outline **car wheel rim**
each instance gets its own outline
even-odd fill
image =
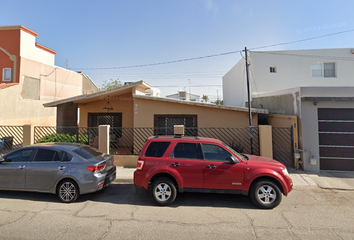
[[[168,201],[170,198],[172,193],[171,189],[169,185],[165,183],[161,183],[157,185],[155,189],[155,194],[154,192],[156,199],[158,199],[160,201]]]
[[[274,188],[268,185],[264,185],[260,187],[257,192],[258,199],[264,204],[271,204],[276,200],[277,196],[277,194]]]
[[[68,202],[72,201],[75,198],[76,194],[76,188],[74,184],[70,182],[63,182],[65,183],[61,184],[59,191],[60,195],[60,197],[63,201]]]

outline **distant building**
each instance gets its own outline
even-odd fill
[[[263,51],[265,52],[252,51],[248,53],[249,64],[249,75],[252,97],[262,94],[298,87],[311,87],[316,86],[320,87],[343,86],[354,86],[353,78],[354,74],[353,62],[354,60],[354,48],[344,48],[342,49],[327,49],[305,50],[279,51]],[[238,63],[223,76],[223,97],[224,105],[237,106],[246,106],[247,98],[247,87],[245,71],[245,59],[242,58]]]
[[[198,95],[188,93],[184,90],[180,90],[182,91],[178,91],[178,93],[165,96],[167,97],[165,98],[170,98],[174,99],[183,100],[194,101],[199,102],[200,100],[200,96]]]
[[[60,99],[93,92],[99,90],[89,77],[84,74],[61,68],[54,65],[56,52],[36,42],[37,33],[23,26],[4,26],[0,28],[0,101],[2,105],[0,108],[0,125],[20,125],[24,124],[45,125],[55,125],[56,121],[56,111],[43,107],[43,103]]]

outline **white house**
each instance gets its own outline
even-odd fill
[[[257,95],[296,87],[315,86],[319,87],[334,86],[354,86],[354,48],[344,48],[342,49],[327,49],[305,50],[279,51],[252,51],[248,52],[249,68],[249,75],[252,97],[257,97]],[[223,78],[223,95],[224,105],[237,106],[244,106],[247,101],[247,89],[245,65],[245,59],[241,59]]]
[[[354,57],[354,49],[348,48],[344,49],[328,49],[260,52],[248,52],[249,66],[249,74],[252,96],[252,107],[268,109],[270,113],[289,115],[296,115],[298,123],[299,149],[301,158],[299,162],[304,170],[317,172],[325,170],[354,171]],[[224,105],[244,106],[247,101],[247,89],[245,65],[245,59],[241,59],[223,78]]]
[[[178,93],[165,96],[167,97],[165,98],[169,98],[181,100],[186,100],[199,102],[200,100],[200,96],[195,94],[188,93],[184,90],[180,90],[182,91],[178,91]]]

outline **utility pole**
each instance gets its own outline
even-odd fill
[[[253,130],[254,126],[252,125],[252,121],[251,104],[251,92],[249,80],[249,73],[248,66],[249,68],[248,57],[248,51],[246,46],[245,48],[245,53],[246,71],[247,87],[248,95],[248,106],[249,122],[250,134],[250,138],[251,154],[253,154]]]
[[[190,79],[188,79],[189,83],[189,101],[191,101],[191,88]]]

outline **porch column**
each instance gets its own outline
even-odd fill
[[[99,140],[98,145],[98,150],[104,153],[105,153],[109,154],[110,146],[110,125],[100,125],[98,131],[99,129],[99,133],[98,140]]]
[[[28,146],[34,144],[34,126],[32,125],[23,125],[23,146]]]
[[[269,158],[273,158],[273,152],[272,133],[272,126],[268,125],[259,125],[259,136],[260,152],[260,156],[268,157]]]

